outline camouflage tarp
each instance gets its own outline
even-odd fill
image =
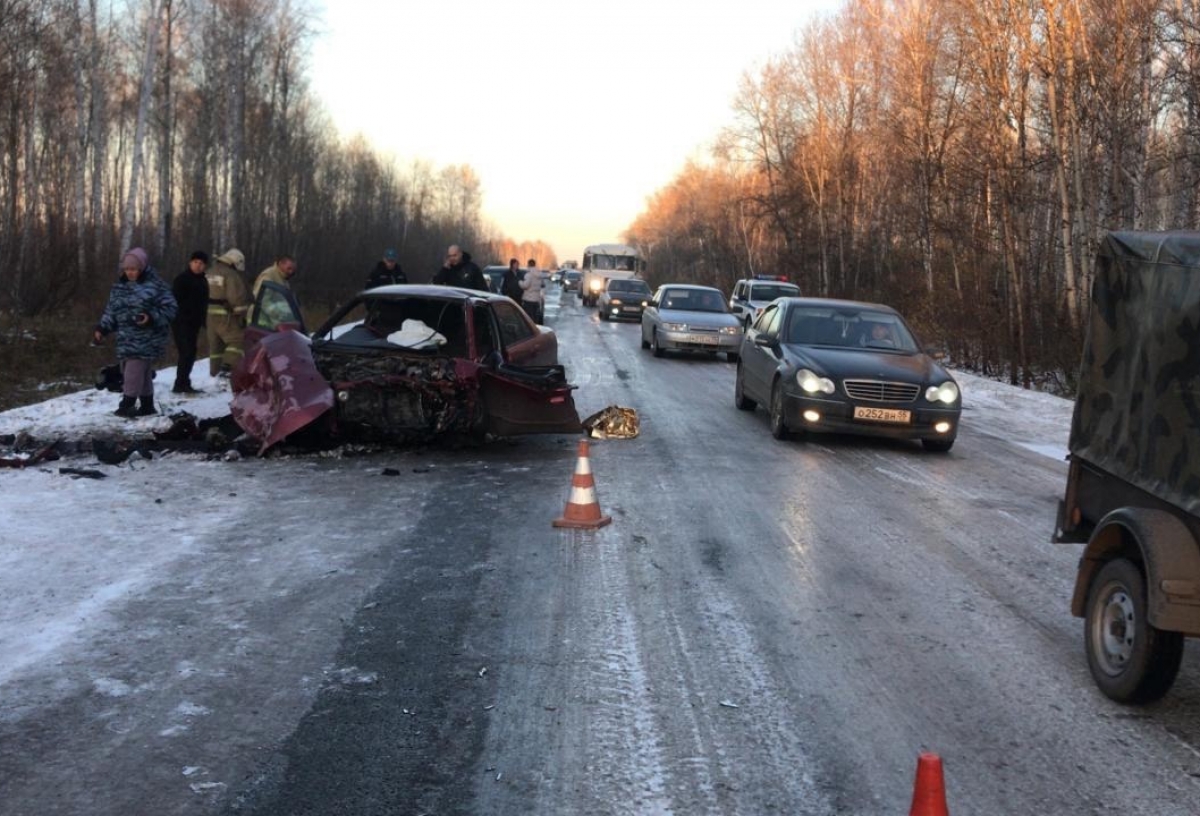
[[[1170,232],[1161,233],[1113,232],[1105,237],[1098,255],[1070,444],[1070,453],[1194,515],[1200,515],[1200,233]]]

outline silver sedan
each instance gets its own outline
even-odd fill
[[[728,311],[724,295],[713,287],[679,284],[667,284],[658,288],[650,304],[643,311],[641,321],[641,344],[643,349],[651,349],[655,356],[660,357],[668,350],[703,352],[715,355],[724,351],[727,360],[736,362],[743,335],[743,327],[737,318]]]

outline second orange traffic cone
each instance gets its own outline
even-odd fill
[[[918,758],[918,763],[910,816],[949,816],[945,792],[945,786],[941,758],[935,753],[921,753]]]
[[[588,440],[580,440],[578,458],[572,481],[572,488],[562,516],[551,523],[555,527],[586,529],[595,529],[611,523],[611,517],[602,514],[595,493],[595,487],[588,455]]]

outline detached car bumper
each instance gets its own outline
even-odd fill
[[[784,393],[784,415],[789,428],[811,432],[841,433],[910,440],[935,439],[952,440],[956,438],[962,408],[956,406],[941,408],[924,403],[873,403],[817,398],[807,394]],[[856,408],[867,410],[858,412],[877,416],[856,416]]]

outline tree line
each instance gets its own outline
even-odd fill
[[[710,162],[690,164],[654,196],[625,236],[647,253],[652,277],[702,281],[729,290],[736,279],[753,274],[785,274],[807,294],[881,301],[901,309],[928,338],[948,347],[957,362],[1025,384],[1050,376],[1069,389],[1078,361],[1095,248],[1105,230],[1200,229],[1200,0],[857,0],[797,32],[793,46],[744,78]]]
[[[14,320],[67,311],[93,312],[115,278],[117,258],[129,246],[143,246],[169,278],[197,248],[215,254],[235,246],[244,252],[251,275],[285,252],[298,258],[300,272],[295,281],[302,298],[329,308],[358,287],[386,247],[395,247],[411,281],[426,281],[441,264],[447,244],[501,248],[504,239],[481,219],[482,183],[469,164],[437,167],[419,159],[403,167],[359,138],[342,139],[309,87],[308,53],[317,28],[312,10],[300,0],[0,0],[0,209],[0,315]]]

